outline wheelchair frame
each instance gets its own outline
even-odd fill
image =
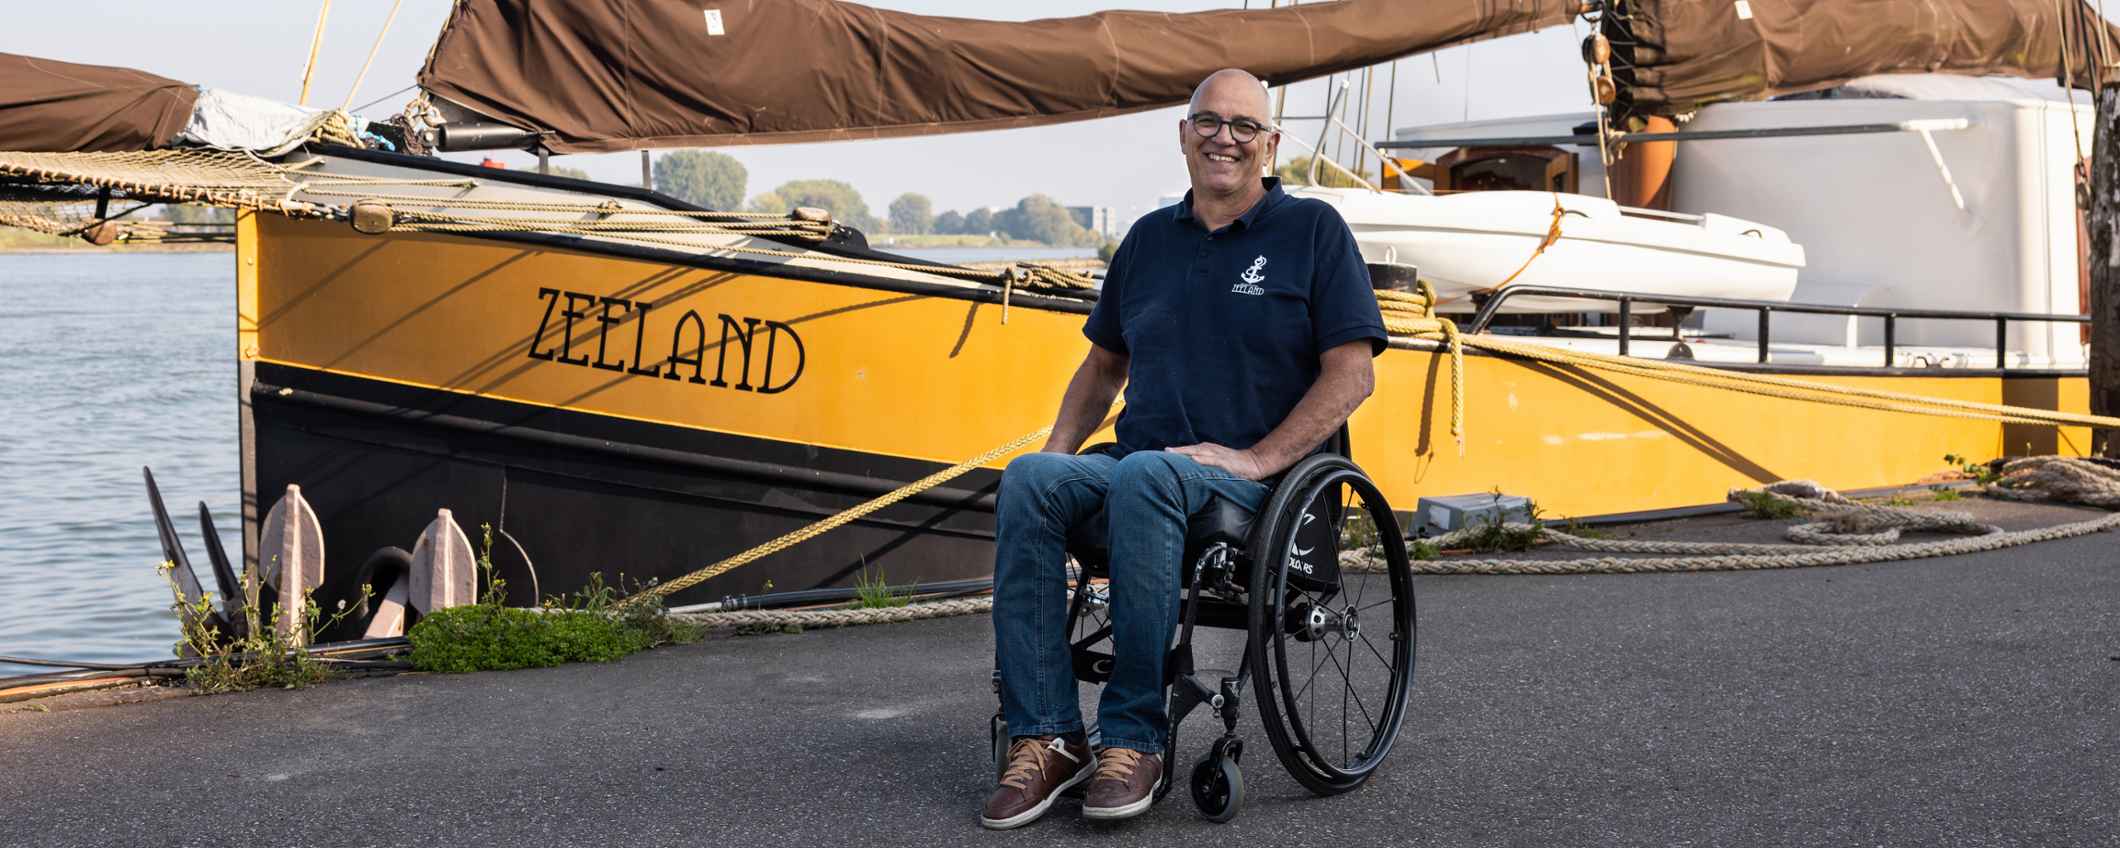
[[[1241,809],[1245,795],[1240,762],[1245,744],[1236,731],[1247,683],[1256,690],[1263,721],[1278,758],[1300,784],[1320,795],[1339,794],[1361,786],[1389,752],[1403,719],[1412,687],[1415,633],[1414,599],[1405,544],[1393,514],[1372,481],[1344,456],[1328,453],[1309,456],[1286,473],[1252,517],[1243,547],[1222,538],[1207,540],[1194,552],[1198,527],[1188,529],[1179,622],[1165,665],[1165,775],[1156,790],[1158,798],[1170,791],[1180,725],[1203,705],[1220,718],[1224,731],[1192,769],[1189,782],[1195,803],[1208,820],[1226,823]],[[1278,703],[1265,678],[1286,664],[1285,640],[1317,641],[1337,631],[1349,644],[1360,631],[1360,615],[1353,604],[1336,613],[1320,604],[1289,606],[1288,564],[1301,519],[1327,487],[1348,484],[1358,494],[1383,546],[1391,594],[1382,602],[1393,604],[1391,652],[1396,656],[1388,699],[1378,710],[1384,715],[1357,769],[1340,769],[1316,752],[1284,684]],[[1238,669],[1204,681],[1191,647],[1196,626],[1244,629],[1248,635]],[[1094,650],[1112,634],[1109,622],[1070,639],[1070,654],[1077,680],[1104,685],[1111,677],[1112,655]],[[1100,574],[1073,545],[1068,549],[1078,564],[1068,610],[1069,632],[1075,635],[1109,588],[1092,583]],[[997,774],[1004,767],[1010,740],[998,706],[989,728]],[[1336,597],[1347,581],[1337,573],[1327,598]],[[1329,515],[1335,540],[1344,513]],[[998,700],[1000,689],[998,668],[992,679]]]

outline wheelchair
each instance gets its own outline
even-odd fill
[[[1206,819],[1224,823],[1234,818],[1244,802],[1243,741],[1237,732],[1247,682],[1259,708],[1261,723],[1277,758],[1298,783],[1324,797],[1361,787],[1386,757],[1405,718],[1412,685],[1416,642],[1415,599],[1404,537],[1388,504],[1373,482],[1347,457],[1344,429],[1334,452],[1315,454],[1285,472],[1256,513],[1220,498],[1189,519],[1181,577],[1181,609],[1165,669],[1166,726],[1163,780],[1156,790],[1158,801],[1175,785],[1179,727],[1201,706],[1221,720],[1222,732],[1193,765],[1188,779],[1193,800]],[[1113,671],[1108,591],[1109,555],[1102,511],[1071,533],[1066,549],[1074,561],[1068,618],[1074,674],[1084,683],[1107,684]],[[1234,672],[1195,667],[1192,636],[1198,626],[1246,630],[1246,644]],[[1004,770],[1011,737],[998,707],[989,727],[995,771]],[[1382,560],[1382,574],[1344,571],[1340,554],[1351,543],[1363,546],[1371,562]]]

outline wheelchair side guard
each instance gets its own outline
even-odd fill
[[[1341,580],[1339,562],[1339,529],[1343,510],[1336,497],[1338,491],[1328,486],[1294,518],[1297,525],[1287,552],[1287,579],[1294,587],[1313,593],[1335,593]]]

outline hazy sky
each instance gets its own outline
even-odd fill
[[[728,148],[750,170],[749,193],[756,194],[790,179],[817,177],[842,179],[854,184],[877,213],[901,192],[918,191],[932,198],[938,210],[1010,204],[1029,193],[1046,193],[1070,204],[1110,205],[1129,218],[1151,208],[1158,196],[1183,190],[1186,176],[1172,137],[1179,107],[1131,116],[1048,127],[891,140]],[[0,50],[69,61],[130,66],[186,81],[294,102],[321,0],[219,0],[215,2],[150,2],[146,0],[67,0],[9,3]],[[1399,125],[1587,110],[1576,31],[1563,28],[1402,60],[1394,112]],[[446,0],[406,0],[353,106],[383,98],[366,113],[375,118],[395,113],[410,94],[391,94],[410,85],[450,6]],[[390,0],[334,1],[310,97],[311,105],[340,106],[391,7]],[[879,0],[869,5],[921,13],[1002,19],[1071,16],[1113,7],[1182,12],[1240,7],[1243,0]],[[585,169],[599,180],[638,183],[638,153],[558,157],[556,163]],[[1326,83],[1316,80],[1291,88],[1289,115],[1317,114]],[[1380,80],[1370,138],[1382,138],[1386,101]],[[1290,131],[1314,139],[1317,123],[1294,122]],[[510,153],[497,157],[526,166],[533,157]]]

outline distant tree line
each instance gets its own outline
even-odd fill
[[[748,172],[734,157],[713,151],[681,150],[655,156],[651,169],[655,190],[706,208],[782,214],[800,206],[827,209],[838,222],[864,231],[906,234],[996,235],[1063,246],[1097,246],[1104,237],[1080,225],[1064,206],[1046,195],[1036,194],[1022,199],[1014,207],[934,213],[931,199],[916,193],[904,193],[887,206],[884,219],[877,219],[857,190],[843,181],[824,179],[793,180],[746,200]]]
[[[1103,235],[1083,227],[1066,207],[1046,195],[1034,194],[1020,200],[1015,206],[994,210],[979,208],[964,212],[949,210],[935,216],[925,229],[914,231],[939,234],[994,235],[1061,246],[1098,246],[1105,240]],[[901,200],[914,199],[923,207],[927,206],[927,198],[907,194]]]

